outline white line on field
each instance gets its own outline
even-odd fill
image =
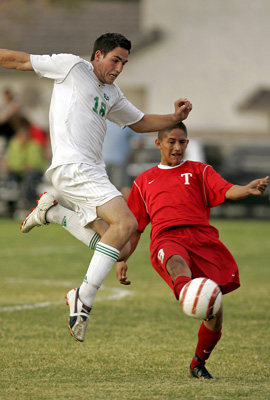
[[[60,305],[64,304],[64,300],[53,302],[44,302],[29,304],[16,305],[10,306],[0,307],[0,312],[10,312],[24,310],[30,310],[34,309]],[[121,288],[109,287],[103,285],[100,289],[101,291],[105,290],[111,292],[105,296],[99,297],[96,298],[95,302],[99,301],[110,300],[116,300],[121,299],[125,297],[133,295],[132,291]],[[73,286],[71,282],[56,282],[48,280],[29,279],[21,279],[7,278],[4,280],[8,283],[15,283],[34,284],[32,283],[43,285],[48,285],[67,286],[71,287]]]
[[[4,279],[5,282],[13,284],[33,285],[40,286],[56,286],[73,287],[74,285],[75,284],[70,281],[58,281],[46,280],[21,278],[16,278],[8,277]]]
[[[12,306],[0,307],[0,312],[9,312],[25,310],[32,310],[32,309],[48,307],[50,306],[63,304],[63,301],[59,301],[57,302],[43,302],[31,304],[16,305]]]

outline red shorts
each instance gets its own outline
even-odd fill
[[[155,242],[150,244],[151,258],[151,262],[154,268],[174,291],[172,279],[166,269],[167,260],[174,255],[179,255],[183,257],[191,269],[192,274],[192,278],[206,277],[216,282],[221,288],[224,295],[236,289],[240,286],[239,273],[238,267],[235,260],[229,251],[219,239],[218,230],[211,226],[196,227],[192,226],[183,226],[171,229],[161,234]]]

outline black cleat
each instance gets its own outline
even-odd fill
[[[204,364],[199,364],[198,366],[193,368],[194,369],[189,368],[189,377],[191,378],[208,379],[217,379],[209,373]]]

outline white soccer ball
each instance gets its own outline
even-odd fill
[[[209,319],[217,313],[220,308],[222,301],[222,294],[220,289],[218,285],[213,281],[209,279],[205,278],[195,278],[187,283],[182,289],[180,293],[179,300],[182,308],[185,314],[194,318],[205,320]]]

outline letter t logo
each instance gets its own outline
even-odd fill
[[[185,173],[180,175],[182,176],[180,177],[183,177],[184,175],[185,179],[185,185],[189,185],[190,184],[189,179],[189,177],[192,177],[192,173]]]

